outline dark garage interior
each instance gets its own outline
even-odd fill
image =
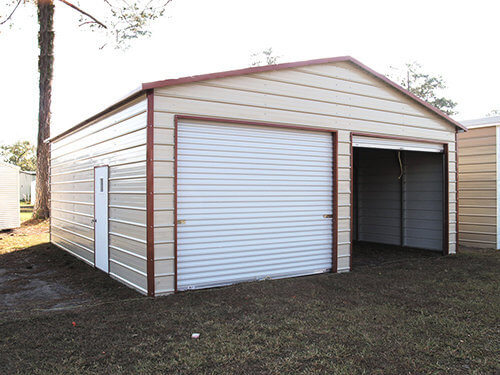
[[[445,204],[444,175],[444,153],[408,151],[354,147],[353,155],[353,266],[365,263],[382,262],[394,256],[401,255],[408,256],[435,255],[444,250],[444,208]]]

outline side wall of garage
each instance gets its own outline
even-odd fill
[[[146,270],[146,98],[141,97],[97,120],[76,132],[54,141],[51,145],[51,242],[91,265],[94,265],[94,225],[92,221],[94,217],[94,166],[109,165],[109,274],[142,293],[147,293]]]
[[[174,291],[174,119],[178,114],[272,123],[305,127],[338,129],[338,271],[348,271],[350,266],[350,235],[351,211],[350,202],[351,154],[351,131],[432,140],[448,143],[449,155],[449,214],[450,222],[449,251],[454,254],[456,243],[456,183],[455,130],[453,126],[401,93],[351,64],[342,62],[223,78],[155,89],[154,96],[154,115],[155,235],[155,282],[156,296]]]
[[[497,248],[497,137],[497,128],[493,126],[484,128],[470,129],[467,133],[459,133],[459,213],[460,243],[465,246],[491,248]]]

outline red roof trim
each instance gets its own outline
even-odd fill
[[[367,72],[408,96],[418,102],[425,107],[454,125],[466,131],[468,131],[466,127],[460,123],[454,120],[446,114],[440,110],[418,97],[394,82],[385,76],[375,71],[354,58],[350,57],[347,60],[358,66]]]
[[[339,56],[341,57],[326,58],[262,66],[198,75],[179,78],[156,81],[142,84],[139,90],[133,92],[123,99],[86,120],[59,134],[46,141],[50,142],[63,137],[71,133],[110,112],[116,109],[120,106],[141,95],[147,90],[162,87],[202,81],[220,78],[258,73],[322,64],[340,62],[349,62],[360,68],[388,85],[414,100],[432,112],[436,114],[451,124],[463,130],[467,131],[466,127],[460,123],[454,120],[441,111],[408,91],[399,85],[350,56]]]
[[[350,56],[340,56],[342,57],[327,58],[295,62],[261,66],[240,69],[220,72],[198,75],[158,81],[141,84],[143,89],[148,89],[194,82],[220,78],[258,73],[299,67],[345,61],[350,61]]]

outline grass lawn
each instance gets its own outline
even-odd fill
[[[31,219],[33,214],[32,212],[20,212],[20,219],[21,223],[25,222]]]
[[[296,374],[499,374],[500,326],[500,257],[497,251],[465,250],[456,256],[419,256],[386,263],[359,265],[353,272],[249,283],[223,288],[186,292],[154,299],[143,297],[53,246],[44,244],[0,255],[0,367],[1,373],[38,374],[132,374]],[[190,338],[194,331],[201,334],[199,339]]]

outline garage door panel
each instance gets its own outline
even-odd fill
[[[241,241],[242,244],[247,243],[250,241],[259,241],[281,239],[285,240],[302,239],[307,237],[310,238],[314,238],[317,236],[322,236],[326,239],[331,232],[326,228],[323,230],[315,230],[294,228],[293,230],[272,231],[268,231],[264,233],[242,234],[223,233],[222,235],[218,235],[218,233],[211,232],[203,233],[197,233],[195,237],[187,233],[180,232],[177,238],[184,244],[202,243],[206,242],[219,243],[223,243],[232,241],[235,242]]]
[[[210,172],[211,176],[216,177],[221,176],[221,178],[229,178],[228,175],[235,174],[243,175],[248,177],[255,176],[264,179],[268,176],[276,177],[283,176],[289,176],[289,169],[275,169],[267,171],[260,168],[241,168],[237,166],[233,168],[221,168],[223,169],[210,168]],[[183,164],[179,162],[177,167],[182,167],[186,177],[193,178],[193,175],[199,174],[207,172],[207,165],[201,168],[195,163],[190,163],[190,165]],[[324,176],[323,169],[308,169],[302,171],[302,179],[305,180],[311,178],[321,177]],[[200,176],[201,180],[202,179],[207,177]]]
[[[289,237],[283,240],[282,238],[243,241],[240,239],[237,241],[213,242],[204,242],[188,244],[183,244],[183,254],[192,255],[197,251],[200,255],[208,253],[216,255],[220,252],[234,252],[237,245],[238,247],[238,251],[244,251],[272,247],[270,248],[282,249],[298,247],[306,248],[307,246],[312,245],[317,249],[331,245],[331,239],[327,236],[303,236],[299,238],[291,238]]]
[[[325,133],[254,126],[189,122],[180,122],[178,132],[178,202],[178,219],[182,221],[177,227],[178,253],[178,289],[200,288],[268,277],[290,276],[322,272],[331,268],[332,260],[332,218],[323,218],[324,214],[332,214],[333,172],[333,145],[331,133]]]
[[[322,241],[306,241],[289,244],[276,244],[239,246],[239,251],[235,251],[233,246],[223,247],[211,247],[200,250],[197,248],[190,252],[186,247],[183,261],[185,265],[192,261],[206,261],[206,257],[209,256],[211,260],[224,259],[232,258],[232,259],[248,257],[263,256],[274,256],[278,255],[282,257],[294,254],[302,255],[306,252],[315,252],[322,253],[329,250],[329,247]]]
[[[186,233],[202,231],[208,227],[213,231],[226,231],[230,230],[245,231],[251,231],[258,229],[263,231],[271,229],[284,228],[295,228],[293,229],[321,226],[329,219],[317,220],[313,219],[308,221],[278,221],[254,223],[250,221],[235,223],[210,223],[206,222],[201,224],[190,222],[189,229],[186,228],[183,232]],[[218,232],[219,235],[222,232]]]
[[[250,186],[254,185],[259,186],[264,183],[268,186],[302,186],[306,185],[311,187],[318,186],[327,186],[331,185],[331,181],[327,178],[322,178],[310,176],[301,180],[293,181],[289,181],[289,183],[285,185],[280,178],[278,178],[274,175],[261,176],[243,175],[239,175],[221,174],[217,175],[217,178],[207,176],[206,178],[198,177],[194,174],[177,180],[179,185],[186,185],[186,187],[199,185],[206,186],[217,186],[221,184],[222,179],[224,182],[224,186]]]
[[[286,267],[284,263],[265,265],[260,264],[256,272],[252,270],[248,271],[248,268],[234,269],[226,268],[225,270],[209,271],[201,275],[199,273],[191,272],[193,276],[188,280],[191,285],[198,285],[198,287],[211,287],[236,283],[240,282],[265,279],[271,274],[275,278],[315,274],[316,273],[322,273],[328,271],[325,269],[317,269],[317,263],[327,261],[325,260],[315,260],[303,262],[297,267],[298,262],[291,266]]]
[[[236,152],[240,158],[252,158],[268,160],[272,160],[289,159],[289,146],[281,149],[269,149],[265,147],[260,147],[256,149],[250,145],[235,146],[221,145],[211,145],[194,143],[192,144],[184,144],[182,148],[179,152],[187,156],[196,150],[196,155],[215,157],[225,157],[229,155],[234,156]],[[318,161],[324,161],[324,159],[316,153],[324,148],[305,148],[298,150],[293,150],[301,160]]]
[[[214,140],[213,144],[226,141],[236,142],[236,144],[248,144],[252,145],[252,140],[257,140],[259,145],[265,144],[276,145],[282,148],[285,144],[295,146],[298,142],[300,147],[309,147],[318,148],[329,145],[329,140],[322,136],[325,134],[318,132],[311,133],[304,140],[300,132],[293,129],[279,129],[262,126],[256,133],[254,126],[239,125],[223,128],[221,124],[209,124],[205,126],[198,126],[191,122],[188,129],[179,127],[178,134],[188,141],[192,139],[197,139]]]

